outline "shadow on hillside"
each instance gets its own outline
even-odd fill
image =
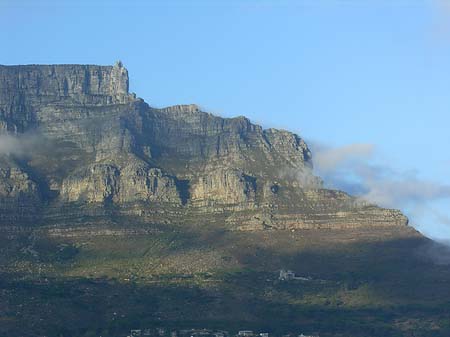
[[[342,243],[320,249],[293,244],[289,249],[265,244],[257,234],[240,234],[213,231],[197,235],[201,239],[184,242],[183,249],[200,249],[211,245],[237,259],[243,267],[239,272],[226,272],[214,287],[191,283],[125,283],[110,279],[62,278],[58,279],[34,278],[30,275],[0,274],[0,335],[43,336],[124,336],[129,329],[150,327],[183,328],[213,328],[234,331],[241,329],[265,330],[278,333],[318,332],[323,336],[448,336],[450,332],[448,299],[450,299],[450,273],[445,266],[430,263],[424,256],[429,241],[422,238],[395,239],[376,242]],[[311,282],[282,283],[277,280],[277,269],[290,268],[300,275],[313,277]],[[371,297],[353,303],[355,295],[360,296],[361,289],[367,289]],[[348,304],[346,296],[351,297]]]
[[[392,303],[403,303],[408,305],[441,303],[450,301],[450,268],[442,262],[449,253],[449,248],[422,237],[408,237],[388,239],[372,242],[356,242],[310,247],[304,246],[298,249],[292,248],[287,252],[272,248],[254,246],[238,252],[238,258],[246,266],[253,269],[269,271],[275,271],[281,269],[291,269],[299,275],[336,283],[349,288],[356,288],[365,284],[375,296]]]
[[[229,293],[225,290],[208,290],[197,287],[124,284],[106,280],[73,279],[67,280],[13,281],[11,275],[2,275],[1,289],[4,295],[1,299],[1,314],[0,335],[19,336],[125,336],[130,329],[163,327],[168,330],[184,328],[206,328],[223,329],[235,332],[240,329],[253,329],[259,331],[267,331],[279,334],[289,332],[316,332],[323,336],[418,336],[411,333],[405,333],[393,324],[399,319],[421,319],[425,322],[435,317],[437,312],[416,307],[372,309],[329,308],[322,306],[282,303],[276,300],[268,300],[248,292]],[[448,330],[426,332],[429,327],[424,323],[423,327],[415,328],[419,336],[448,336]],[[449,314],[449,309],[441,309],[440,314]]]

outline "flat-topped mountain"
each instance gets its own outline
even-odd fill
[[[0,66],[0,336],[126,336],[132,328],[153,331],[156,337],[170,337],[172,332],[195,328],[208,328],[236,333],[241,330],[267,331],[275,335],[368,336],[449,336],[450,271],[446,265],[434,265],[429,258],[444,250],[407,225],[409,221],[400,211],[380,208],[340,191],[325,189],[321,179],[313,174],[314,155],[300,136],[284,130],[264,129],[244,117],[222,118],[203,111],[197,105],[179,105],[162,109],[154,108],[130,92],[127,69],[119,62],[113,66],[77,65]],[[290,270],[299,277],[291,279],[279,279],[280,270]]]
[[[272,228],[300,228],[376,226],[405,226],[408,220],[399,212],[365,204],[342,192],[323,189],[319,178],[312,174],[312,155],[306,143],[297,135],[284,130],[264,129],[244,117],[223,118],[204,112],[196,105],[181,105],[160,109],[153,108],[129,92],[129,81],[127,71],[119,61],[115,66],[59,65],[0,66],[0,134],[13,140],[18,148],[30,138],[26,149],[17,153],[12,150],[3,154],[0,175],[0,221],[6,224],[28,223],[45,224],[54,219],[71,221],[86,216],[133,215],[149,221],[183,223],[193,218],[202,222],[205,214],[222,221],[225,228],[252,230]]]

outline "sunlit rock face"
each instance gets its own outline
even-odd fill
[[[285,130],[265,129],[252,123],[245,117],[223,118],[204,112],[197,105],[181,105],[160,109],[153,108],[129,92],[129,80],[127,71],[120,62],[113,66],[77,65],[48,65],[0,66],[0,136],[13,138],[16,146],[0,153],[0,222],[19,224],[24,221],[42,225],[55,218],[69,220],[75,215],[79,218],[92,215],[109,216],[113,214],[137,216],[144,221],[172,222],[177,224],[218,222],[224,227],[234,230],[293,229],[298,228],[352,228],[362,226],[405,226],[408,220],[399,212],[366,204],[342,192],[323,189],[321,180],[312,174],[312,155],[307,145],[299,136]]]

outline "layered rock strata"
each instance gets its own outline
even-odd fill
[[[115,66],[61,65],[0,66],[0,141],[13,140],[15,145],[0,151],[0,222],[8,225],[24,223],[43,224],[56,220],[61,222],[93,216],[104,217],[119,215],[137,217],[144,221],[182,223],[198,223],[219,222],[231,229],[246,230],[310,228],[351,228],[361,226],[405,226],[408,220],[399,212],[365,204],[342,192],[324,189],[320,179],[312,174],[312,155],[307,145],[299,136],[284,130],[264,129],[244,117],[222,118],[203,112],[197,105],[182,105],[161,109],[152,108],[129,91],[129,80],[127,71],[119,61]]]

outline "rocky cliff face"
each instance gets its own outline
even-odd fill
[[[0,66],[0,136],[13,138],[18,145],[30,136],[37,140],[20,153],[15,148],[0,153],[0,223],[17,224],[21,222],[46,223],[55,218],[69,220],[75,216],[80,217],[98,214],[109,216],[117,214],[137,216],[144,221],[171,222],[176,223],[217,221],[231,229],[247,230],[374,226],[406,226],[407,220],[400,212],[363,204],[345,193],[323,189],[320,179],[311,174],[312,156],[306,143],[298,136],[287,131],[271,129],[265,130],[243,117],[225,119],[204,112],[195,105],[176,106],[163,109],[154,109],[128,92],[128,72],[120,62],[113,66],[58,65],[54,66]]]
[[[0,66],[0,118],[9,131],[17,131],[22,132],[35,125],[38,111],[48,105],[108,105],[122,103],[128,101],[128,73],[119,61],[114,67],[79,65],[23,66]]]

